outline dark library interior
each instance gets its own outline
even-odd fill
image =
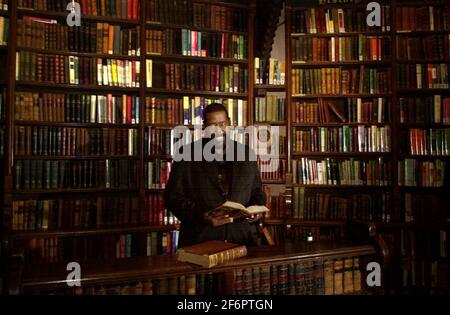
[[[449,295],[449,287],[450,163],[450,0],[441,0],[53,0],[0,0],[0,277],[1,295],[236,295]],[[195,192],[197,179],[204,193],[204,177],[188,176],[176,183],[171,175],[184,173],[175,158],[176,144],[188,144],[203,137],[204,110],[214,103],[222,104],[229,115],[227,138],[249,146],[256,154],[255,168],[268,211],[256,217],[257,245],[246,245],[238,258],[232,250],[201,253],[208,265],[201,265],[180,259],[182,252],[193,259],[178,243],[191,214],[178,215],[176,206],[167,206],[175,188]],[[250,141],[248,130],[270,132],[264,144]],[[246,174],[233,172],[233,182]],[[252,204],[243,204],[244,210],[250,212]]]

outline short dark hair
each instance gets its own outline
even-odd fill
[[[215,112],[222,112],[222,111],[226,113],[227,118],[229,117],[228,114],[228,112],[225,106],[219,103],[211,103],[211,104],[206,106],[203,112],[203,122],[206,123],[206,119],[208,114]]]

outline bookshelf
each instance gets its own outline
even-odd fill
[[[177,261],[175,255],[162,255],[145,258],[137,257],[116,262],[114,266],[107,262],[87,262],[82,281],[82,288],[75,289],[66,287],[61,282],[64,268],[61,264],[43,265],[39,267],[40,272],[27,271],[24,275],[25,280],[21,289],[24,294],[40,293],[45,294],[88,295],[97,294],[121,294],[160,295],[173,294],[196,295],[222,294],[231,295],[254,295],[263,294],[296,295],[315,294],[338,295],[342,294],[369,295],[381,293],[366,286],[364,280],[368,273],[362,267],[369,261],[379,261],[383,259],[372,245],[353,243],[329,243],[323,242],[315,244],[295,244],[289,243],[277,246],[264,246],[250,249],[247,257],[225,265],[208,269]],[[295,274],[304,275],[300,278],[295,285]]]
[[[448,185],[448,169],[443,167],[447,160],[446,143],[445,103],[448,92],[448,40],[449,34],[448,17],[448,1],[382,1],[382,28],[369,28],[364,22],[358,23],[358,11],[365,8],[365,2],[341,4],[313,1],[305,4],[294,1],[287,1],[286,21],[287,99],[289,110],[289,170],[294,180],[292,185],[287,185],[286,219],[266,222],[291,228],[292,221],[305,226],[308,221],[311,227],[350,221],[373,223],[388,243],[395,258],[392,263],[392,279],[387,279],[392,292],[418,292],[421,283],[423,293],[437,293],[448,292],[448,283],[437,282],[436,277],[446,278],[448,267],[448,252],[445,248],[449,227],[449,208],[443,202]],[[356,161],[385,160],[389,167],[383,175],[388,175],[387,185],[365,186],[327,183],[329,167],[313,163],[325,160],[341,162],[349,159]],[[429,248],[436,260],[415,258],[414,253]],[[385,139],[388,131],[389,142],[382,144],[372,137],[367,142],[368,130]],[[291,162],[297,160],[303,161],[300,179]],[[368,69],[375,69],[369,73],[369,89],[360,77]],[[355,169],[342,167],[337,169],[339,176]],[[369,142],[381,145],[377,148],[365,146]],[[345,130],[356,130],[355,137]],[[379,79],[388,83],[376,86]],[[346,134],[351,138],[345,145]],[[409,184],[401,184],[407,177]],[[430,24],[430,11],[434,14]],[[316,223],[310,219],[321,218]],[[351,82],[355,76],[359,82]],[[339,80],[340,84],[333,86]]]
[[[3,188],[5,184],[4,176],[7,153],[7,120],[8,88],[6,71],[2,71],[0,75],[0,177],[1,175],[0,184]],[[9,13],[7,1],[0,1],[0,67],[3,69],[7,69],[8,63],[9,25]],[[6,258],[5,251],[2,243],[0,246],[0,292],[2,293],[5,287],[4,274],[5,274]],[[3,226],[3,211],[0,211],[0,225]],[[2,192],[0,198],[0,203],[4,204],[4,196]],[[0,234],[0,238],[3,239],[3,229]]]
[[[25,249],[26,256],[46,264],[81,256],[99,263],[111,257],[159,255],[149,258],[168,263],[164,255],[174,251],[178,221],[166,213],[161,198],[171,165],[170,129],[181,124],[192,131],[200,121],[199,110],[214,100],[220,100],[233,112],[232,125],[277,127],[284,131],[277,156],[282,166],[276,173],[260,161],[263,180],[272,212],[264,221],[276,241],[335,240],[346,237],[351,222],[372,223],[386,240],[394,256],[388,285],[393,293],[424,291],[430,293],[449,285],[441,282],[448,266],[448,252],[441,248],[448,238],[450,210],[446,198],[449,186],[448,149],[449,100],[448,77],[450,29],[447,16],[438,15],[449,10],[448,1],[382,1],[382,27],[365,27],[365,2],[336,4],[285,1],[285,55],[276,57],[284,61],[284,82],[270,82],[270,72],[279,73],[269,63],[255,62],[255,1],[223,2],[208,0],[191,0],[179,6],[180,1],[146,0],[119,1],[117,7],[82,6],[84,28],[71,31],[66,25],[65,1],[41,1],[42,7],[25,7],[26,1],[12,1],[8,11],[0,10],[0,18],[9,18],[9,45],[0,45],[0,89],[4,106],[0,123],[4,152],[0,158],[4,188],[1,257],[10,257],[16,249]],[[76,242],[85,242],[91,248],[109,248],[104,257],[92,251],[58,257],[57,248],[69,248]],[[58,147],[56,138],[87,133],[98,145],[82,148],[89,140],[70,142],[76,149]],[[96,170],[102,179],[110,162],[124,168],[122,173],[109,171],[110,181],[92,181],[81,170]],[[103,147],[109,133],[120,136],[120,145]],[[78,69],[79,84],[70,84],[70,65]],[[30,250],[36,247],[47,248],[41,260]],[[37,66],[34,73],[22,67],[34,59]],[[113,67],[123,68],[115,79],[107,76]],[[46,133],[51,134],[52,144],[38,144]],[[435,18],[433,28],[429,25],[429,6],[433,7]],[[413,168],[417,168],[417,179],[425,185],[414,185]],[[306,23],[313,9],[317,24]],[[422,175],[442,169],[432,180]],[[38,175],[25,181],[25,170]],[[128,182],[128,167],[133,168],[134,177]],[[431,80],[425,75],[429,72],[441,75]],[[437,47],[418,51],[407,47]],[[47,170],[54,182],[45,183]],[[337,23],[326,25],[326,15]],[[130,244],[152,244],[148,249]],[[18,139],[23,139],[29,144],[21,148]],[[116,44],[119,37],[119,43],[128,42],[127,49]],[[183,80],[182,75],[204,80]],[[71,36],[79,37],[78,41],[67,40]],[[342,17],[345,30],[337,22]],[[413,154],[410,143],[413,138],[415,142]],[[396,16],[411,17],[397,21]]]

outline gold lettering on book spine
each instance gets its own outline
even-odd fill
[[[238,258],[246,256],[247,252],[247,251],[246,247],[240,247],[228,250],[218,253],[210,255],[209,258],[210,266],[212,267],[213,266],[220,265]]]

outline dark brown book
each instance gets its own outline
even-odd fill
[[[178,249],[177,255],[178,261],[188,262],[209,268],[226,263],[226,262],[234,260],[247,255],[247,249],[244,245],[240,245],[217,240],[213,240]]]

